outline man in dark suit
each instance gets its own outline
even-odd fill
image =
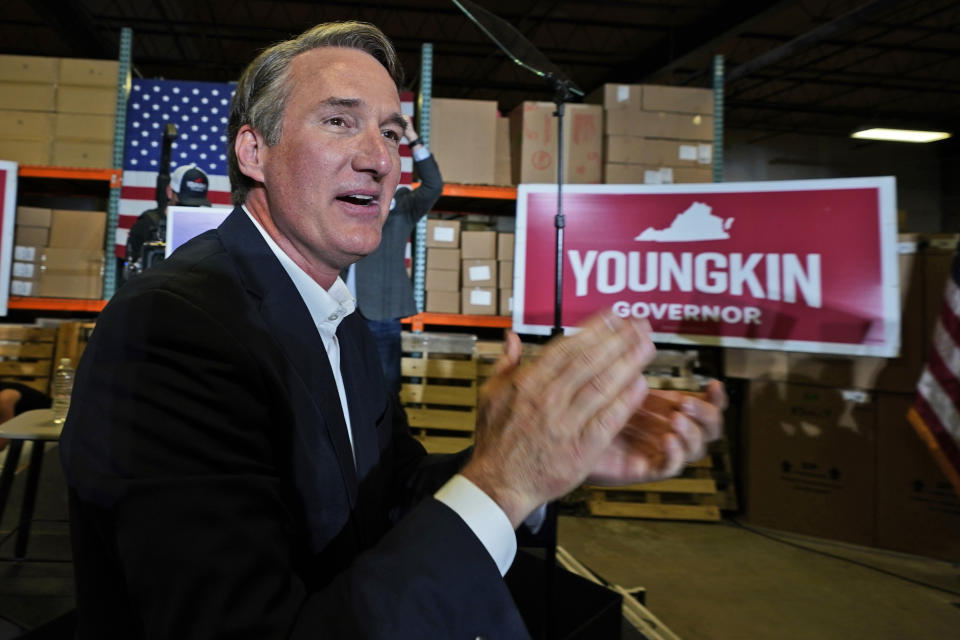
[[[401,365],[401,319],[417,312],[411,282],[404,265],[406,245],[416,224],[433,206],[442,194],[443,182],[437,162],[418,135],[409,117],[404,115],[405,125],[404,134],[411,148],[415,167],[421,182],[418,188],[399,187],[392,200],[389,214],[382,228],[380,244],[374,251],[351,266],[346,279],[348,287],[356,297],[358,309],[365,319],[376,341],[382,363],[387,389],[396,395],[400,389]]]
[[[483,398],[475,448],[454,456],[426,456],[385,389],[374,345],[339,274],[347,265],[375,249],[399,176],[398,144],[404,130],[396,86],[398,68],[391,44],[377,28],[360,23],[324,24],[265,51],[246,69],[237,86],[229,124],[231,184],[236,209],[218,229],[201,235],[121,289],[104,310],[81,361],[60,451],[69,488],[80,638],[424,638],[525,637],[526,631],[501,578],[516,553],[514,530],[536,508],[589,478],[610,483],[649,480],[675,473],[719,432],[724,393],[717,384],[708,389],[707,400],[648,392],[640,373],[654,353],[645,325],[608,314],[596,316],[575,335],[554,342],[533,365],[518,366],[520,343],[514,334]]]

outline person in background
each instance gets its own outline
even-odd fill
[[[349,289],[356,297],[358,309],[376,339],[388,392],[398,393],[400,389],[401,365],[401,319],[417,312],[411,281],[405,268],[405,249],[415,225],[434,205],[442,193],[443,181],[436,161],[413,127],[410,117],[404,115],[404,135],[411,149],[416,170],[421,182],[419,188],[400,187],[391,201],[389,214],[383,227],[379,246],[371,253],[349,267],[345,280]]]
[[[455,455],[426,455],[385,384],[376,345],[339,273],[376,249],[400,175],[399,144],[407,124],[399,110],[400,67],[391,43],[379,29],[363,22],[322,24],[264,51],[243,71],[231,107],[228,150],[234,210],[218,228],[197,236],[119,290],[102,312],[79,365],[60,449],[69,494],[79,638],[496,638],[529,637],[503,578],[516,555],[516,529],[544,504],[588,480],[613,484],[648,481],[674,475],[720,433],[725,393],[715,380],[701,397],[647,389],[642,371],[655,354],[648,324],[606,312],[595,316],[573,335],[553,340],[534,363],[520,365],[520,339],[510,333],[503,356],[481,394],[475,446]]]
[[[129,231],[126,247],[125,267],[122,271],[125,280],[149,267],[153,263],[144,261],[143,248],[145,243],[165,243],[164,233],[166,216],[166,208],[153,208],[142,213]],[[168,206],[211,206],[207,196],[209,185],[209,177],[193,163],[177,167],[171,174],[169,183],[166,188]]]
[[[53,400],[46,394],[20,383],[8,381],[0,381],[0,423],[6,422],[15,416],[29,410],[50,408]],[[5,438],[0,438],[0,451],[5,450],[10,441]]]

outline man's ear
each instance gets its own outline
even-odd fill
[[[239,130],[234,143],[234,149],[237,159],[239,168],[242,173],[254,181],[264,183],[263,162],[266,145],[264,138],[249,125],[245,124]]]

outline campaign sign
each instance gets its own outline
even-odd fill
[[[232,208],[220,207],[169,206],[167,210],[166,235],[165,242],[165,257],[169,257],[174,250],[192,238],[208,230],[217,228],[231,212]]]
[[[900,334],[896,229],[895,180],[891,177],[676,185],[569,185],[563,189],[564,230],[562,324],[571,329],[600,309],[612,309],[623,317],[647,318],[659,342],[891,357],[898,355]],[[556,185],[522,185],[518,188],[513,327],[520,333],[549,334],[554,316]]]
[[[10,279],[13,251],[17,189],[18,163],[0,160],[0,315],[5,316],[8,310],[8,299],[10,291]]]

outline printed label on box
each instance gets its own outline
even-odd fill
[[[658,170],[644,170],[644,184],[662,184],[662,173]]]
[[[441,242],[454,242],[454,229],[450,227],[444,227],[438,226],[434,228],[434,235],[433,240]]]
[[[33,283],[32,281],[11,280],[11,292],[13,295],[28,296],[32,295]]]
[[[32,261],[35,260],[36,248],[31,246],[14,246],[14,260]]]
[[[696,161],[698,157],[698,146],[681,144],[678,148],[678,158],[681,160],[692,161]]]
[[[660,173],[660,179],[662,184],[672,184],[674,180],[673,168],[669,167],[661,167],[659,171]]]
[[[30,262],[13,262],[13,275],[16,277],[32,278],[34,275],[34,264]]]
[[[898,254],[913,254],[917,253],[918,247],[918,242],[914,241],[899,241],[897,244],[897,250]]]
[[[629,100],[630,90],[629,85],[619,85],[617,88],[617,102],[624,102]]]
[[[469,268],[469,281],[485,281],[491,279],[491,274],[489,266],[483,265],[481,266],[474,266]]]
[[[712,164],[712,144],[698,144],[698,156],[697,161],[701,164]]]
[[[470,292],[470,302],[472,305],[483,306],[490,306],[492,303],[492,295],[489,291],[475,290]]]

